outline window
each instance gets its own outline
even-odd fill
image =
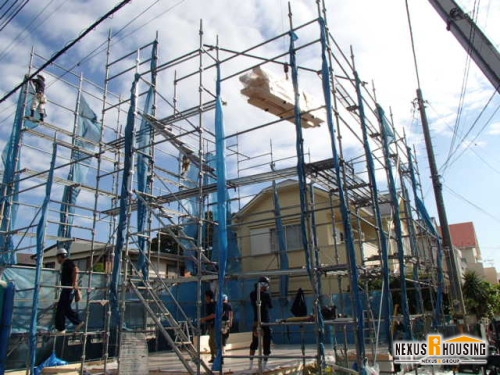
[[[250,230],[251,252],[252,255],[260,255],[267,254],[271,253],[271,232],[270,228],[263,228],[259,229],[254,229]]]
[[[303,249],[302,235],[301,230],[301,225],[297,224],[298,225],[291,225],[285,226],[285,235],[287,247],[287,250],[290,251]],[[277,245],[276,250],[277,252],[279,249]]]
[[[250,231],[251,241],[251,255],[259,255],[275,253],[279,253],[279,241],[276,228],[262,228],[260,229],[254,229]],[[301,225],[297,224],[293,225],[284,226],[284,233],[287,249],[289,251],[299,250],[303,249],[301,229]]]

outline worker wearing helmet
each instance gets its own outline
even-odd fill
[[[45,94],[45,77],[39,74],[36,78],[31,80],[35,87],[35,94],[32,101],[31,112],[30,117],[34,118],[34,113],[37,108],[40,116],[40,121],[44,122],[45,110],[45,105],[47,101]]]
[[[255,290],[250,293],[250,298],[254,313],[254,320],[252,337],[252,341],[250,347],[250,368],[253,368],[253,358],[258,347],[259,343],[259,323],[268,323],[271,321],[269,310],[273,307],[270,293],[268,292],[270,284],[269,278],[264,276],[259,278],[258,282],[255,286]],[[267,358],[271,352],[271,330],[269,326],[262,326],[260,331],[263,337],[263,353],[265,357],[263,361],[265,366],[267,363]],[[258,303],[258,296],[257,291],[259,291],[260,297],[260,322],[259,321],[259,317],[257,305]]]
[[[221,327],[222,335],[222,340],[223,352],[227,342],[229,335],[230,330],[232,326],[233,318],[233,314],[232,307],[228,300],[228,296],[225,294],[223,294],[222,299],[223,304],[222,307],[223,312],[222,313],[222,329]]]
[[[216,304],[214,300],[214,294],[212,290],[205,290],[205,303],[206,301],[205,310],[206,316],[201,318],[200,321],[206,324],[207,330],[209,337],[209,345],[211,357],[208,363],[213,363],[215,359],[217,352],[217,348],[215,338],[215,328],[216,308]]]
[[[61,265],[60,270],[60,274],[61,286],[62,288],[57,306],[55,321],[55,326],[58,334],[65,334],[66,318],[75,325],[75,331],[78,331],[83,325],[83,321],[81,321],[77,313],[71,308],[71,304],[76,294],[79,300],[80,293],[78,289],[78,268],[71,259],[68,258],[68,253],[66,249],[61,247],[57,249],[56,260]]]

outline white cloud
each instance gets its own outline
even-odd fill
[[[203,19],[203,43],[215,45],[217,35],[221,47],[241,51],[277,34],[288,31],[287,1],[281,0],[217,1],[195,0],[158,2],[148,11],[136,19],[154,1],[150,0],[130,4],[93,31],[56,63],[70,68],[105,42],[109,30],[116,35],[111,41],[111,61],[153,40],[158,30],[160,44],[159,55],[162,64],[199,47],[199,20]],[[413,104],[416,85],[404,2],[363,0],[326,0],[328,23],[331,32],[349,59],[349,45],[353,46],[357,69],[362,80],[375,85],[377,99],[388,113],[391,106],[396,127],[400,132],[404,128],[410,142],[415,142],[420,155],[423,139]],[[433,135],[449,141],[455,121],[466,55],[428,1],[410,1],[422,89],[427,102]],[[28,68],[30,48],[34,45],[36,52],[48,57],[109,9],[110,3],[101,1],[56,0],[38,22],[43,24],[23,41],[17,43],[1,61],[2,67],[1,92],[6,92],[21,80]],[[49,99],[67,107],[63,108],[49,104],[49,120],[66,129],[72,129],[79,73],[103,86],[106,55],[102,52],[74,69],[77,76],[65,75],[66,83],[56,82],[48,88]],[[253,156],[268,154],[272,140],[274,160],[290,158],[279,163],[283,166],[293,165],[295,152],[295,132],[292,124],[285,122],[239,136],[239,147],[242,154]],[[223,95],[227,103],[225,110],[226,134],[232,134],[277,119],[252,107],[240,93],[241,85],[236,77],[223,82]],[[466,128],[491,95],[489,84],[472,62],[461,127]],[[321,128],[304,131],[305,147],[312,161],[331,157],[330,137],[325,125]],[[198,58],[158,74],[158,91],[172,103],[174,95],[173,70],[179,77],[198,70]],[[175,88],[178,108],[183,110],[198,104],[198,76],[179,82]],[[342,115],[354,131],[341,124],[343,151],[347,157],[360,155],[362,151],[356,136],[360,133],[359,124],[342,110]],[[309,0],[292,0],[294,27],[317,17],[316,4]],[[500,25],[492,21],[500,17],[500,9],[490,6],[488,15],[484,5],[480,17],[480,25],[489,37],[500,36]],[[116,138],[118,129],[123,130],[127,107],[120,112],[110,111],[105,114],[106,141]],[[322,101],[321,82],[314,73],[300,72],[300,86]],[[269,58],[289,50],[287,37],[251,52]],[[297,54],[299,63],[320,70],[319,44]],[[222,64],[222,73],[226,76],[260,61],[241,56]],[[110,84],[110,90],[123,98],[129,98],[133,70]],[[34,170],[47,168],[48,157],[32,149],[22,157]],[[0,34],[0,45],[7,46],[28,25],[13,23]],[[313,24],[299,31],[299,45],[319,37],[319,25]],[[253,161],[255,168],[244,173],[269,170],[270,154]],[[16,100],[13,96],[5,103],[0,104],[0,120],[13,111]],[[214,69],[204,71],[204,88],[214,93]],[[172,115],[172,109],[160,98],[157,103],[158,118]],[[34,1],[27,10],[25,20],[35,16],[46,4]],[[0,136],[4,142],[10,133],[10,119],[1,123]],[[160,166],[176,169],[174,157],[165,155]],[[134,66],[135,55],[111,68],[115,73],[119,67]],[[86,96],[97,114],[101,118],[99,100]],[[50,147],[47,141],[31,139],[32,144],[40,149]],[[206,126],[212,128],[213,111],[202,117]],[[496,120],[490,127],[490,134],[500,134],[500,123]],[[197,136],[182,138],[197,150]],[[229,178],[236,175],[234,155],[230,161]],[[93,199],[88,193],[81,193],[81,201],[87,204]],[[99,90],[86,83],[84,88],[99,97]],[[470,11],[474,1],[464,0],[459,3]],[[353,96],[355,91],[349,81],[341,80]],[[162,152],[175,153],[171,146],[162,144]],[[206,55],[202,62],[206,69],[213,61]],[[47,71],[58,76],[62,72],[53,66]],[[107,171],[114,169],[110,161],[105,161],[104,166]],[[378,128],[376,118],[368,113],[371,123]],[[220,51],[221,58],[228,58],[233,53]],[[345,76],[344,72],[336,65],[335,74]],[[283,75],[281,65],[270,68]],[[202,99],[207,102],[213,98],[205,92]],[[158,18],[154,18],[178,3],[180,4]],[[110,185],[114,177],[110,175],[103,183]],[[340,52],[334,47],[335,58],[342,59]],[[376,177],[382,181],[385,175],[379,171]],[[109,94],[108,100],[116,103],[116,98]],[[145,51],[141,56],[142,62],[148,56]],[[285,56],[279,59],[283,63],[289,58]],[[131,25],[120,31],[129,21]],[[184,122],[186,130],[191,126]]]
[[[492,124],[491,124],[489,128],[489,134],[493,135],[497,135],[500,134],[500,122],[496,122]]]

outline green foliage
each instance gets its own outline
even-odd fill
[[[465,301],[466,309],[469,314],[475,314],[479,319],[485,317],[492,317],[496,314],[500,313],[500,285],[493,285],[486,281],[482,280],[476,272],[468,270],[464,276],[464,283],[462,287],[463,296]]]
[[[158,236],[152,239],[151,244],[151,251],[154,252],[166,253],[173,254],[177,254],[181,255],[182,251],[175,238],[179,232],[179,228],[175,226],[171,226],[164,229],[164,231]]]

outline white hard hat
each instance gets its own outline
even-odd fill
[[[66,249],[61,247],[62,248],[58,248],[57,251],[57,253],[55,254],[60,255],[67,256],[68,254],[67,250]]]

